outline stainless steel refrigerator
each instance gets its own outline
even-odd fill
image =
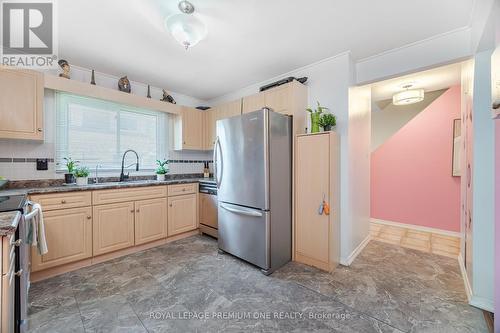
[[[292,121],[291,117],[265,109],[217,121],[216,129],[217,136],[214,149],[214,172],[218,189],[218,223],[219,227],[218,242],[219,249],[260,267],[265,274],[269,274],[291,260],[291,225],[291,217]]]

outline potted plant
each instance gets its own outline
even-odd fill
[[[76,178],[76,184],[81,186],[82,185],[87,185],[88,183],[88,177],[90,173],[89,168],[85,167],[79,167],[74,169],[74,174]]]
[[[323,126],[324,131],[329,131],[334,127],[336,126],[336,116],[330,113],[326,113],[322,114],[319,120],[319,124],[322,128]]]
[[[165,179],[165,174],[168,173],[169,169],[168,168],[168,161],[166,160],[158,160],[156,161],[157,165],[157,168],[155,172],[156,172],[158,182],[159,181],[164,181]]]
[[[328,108],[321,106],[319,102],[317,102],[317,108],[313,110],[312,108],[307,108],[306,110],[310,113],[311,119],[311,133],[315,133],[319,132],[319,121],[320,117],[324,110],[328,110]]]
[[[67,173],[65,173],[65,183],[67,184],[71,184],[75,182],[74,172],[77,164],[78,163],[77,161],[73,161],[71,157],[65,157],[64,159],[66,162]]]

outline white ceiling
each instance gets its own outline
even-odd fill
[[[58,1],[59,19],[59,56],[76,65],[119,76],[127,74],[131,80],[143,82],[202,99],[210,99],[345,51],[350,50],[354,59],[360,59],[468,25],[474,0],[308,0],[191,0],[196,8],[195,14],[207,25],[208,37],[187,52],[163,28],[164,17],[177,12],[177,0],[68,0]]]
[[[413,88],[423,88],[426,92],[439,90],[451,87],[461,83],[461,63],[458,63],[444,66],[429,70],[403,76],[392,79],[379,82],[372,84],[372,101],[379,101],[389,99],[396,93],[403,90],[402,86],[408,83],[413,84]]]

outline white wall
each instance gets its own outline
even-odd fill
[[[348,95],[349,105],[348,110],[349,114],[348,141],[348,184],[345,185],[347,188],[348,212],[343,216],[347,219],[341,221],[341,264],[349,265],[361,249],[361,246],[366,244],[369,236],[370,210],[370,166],[371,144],[371,86],[349,88]]]
[[[493,312],[494,276],[494,226],[495,216],[494,193],[494,173],[495,163],[494,158],[495,128],[491,116],[491,50],[476,54],[474,60],[473,116],[473,169],[472,173],[473,183],[473,222],[472,226],[473,240],[473,283],[472,287],[473,295],[470,303]]]
[[[44,142],[17,140],[10,140],[0,139],[0,175],[10,180],[51,179],[65,177],[60,173],[56,173],[55,158],[55,104],[54,91],[45,88],[44,105]],[[182,163],[171,163],[170,172],[174,174],[203,173],[203,163],[192,161],[208,161],[212,159],[211,152],[197,151],[171,151],[169,153],[169,160],[182,160]],[[205,101],[169,91],[178,104],[190,106],[207,105]],[[106,74],[96,73],[96,85],[117,89],[118,78]],[[90,83],[91,71],[73,66],[71,72],[71,79]],[[147,96],[147,85],[131,81],[132,93]],[[48,171],[36,171],[35,158],[49,158]],[[151,87],[151,97],[160,100],[162,93],[160,88]],[[130,171],[131,175],[154,174],[150,171]],[[117,172],[99,172],[103,176],[115,176]],[[46,74],[56,75],[57,71],[50,71]],[[4,159],[18,159],[10,163]],[[28,161],[18,161],[28,159]]]

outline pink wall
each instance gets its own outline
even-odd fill
[[[495,146],[496,164],[495,168],[496,172],[496,176],[495,183],[496,181],[495,200],[496,211],[495,224],[495,285],[495,311],[497,315],[495,317],[495,332],[500,332],[500,311],[499,313],[500,305],[500,120],[496,120],[496,131]]]
[[[459,85],[448,90],[402,128],[375,151],[371,154],[371,218],[429,227],[456,232],[460,231],[460,177],[452,177],[453,120],[460,117],[460,107],[461,95]]]

